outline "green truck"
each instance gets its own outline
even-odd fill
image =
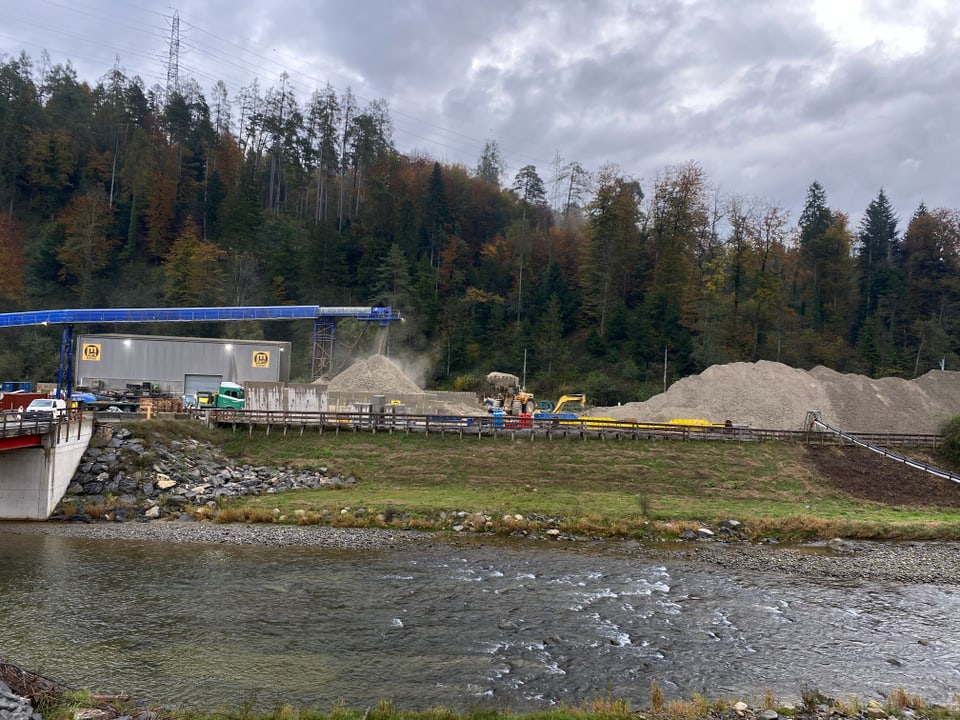
[[[225,381],[220,383],[218,390],[215,392],[203,391],[197,391],[197,404],[199,408],[236,409],[243,409],[245,405],[243,386],[232,382]]]

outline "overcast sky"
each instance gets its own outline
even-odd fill
[[[854,224],[882,186],[905,224],[922,200],[929,207],[960,208],[960,3],[936,0],[354,0],[211,0],[172,5],[116,0],[0,0],[0,52],[8,57],[24,51],[36,62],[45,49],[54,63],[72,62],[80,78],[93,84],[117,63],[149,85],[165,84],[174,6],[179,14],[180,75],[195,78],[209,98],[212,84],[223,79],[232,95],[258,78],[262,89],[277,84],[286,70],[301,101],[328,82],[341,92],[349,86],[362,104],[379,97],[388,100],[398,149],[475,167],[486,138],[497,140],[508,167],[507,184],[523,165],[534,164],[549,188],[555,160],[579,162],[590,171],[612,162],[640,182],[646,193],[666,166],[697,161],[721,192],[770,201],[788,209],[795,222],[811,181],[820,180],[832,208],[849,214]]]

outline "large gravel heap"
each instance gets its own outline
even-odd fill
[[[423,392],[417,384],[403,373],[401,369],[383,355],[373,355],[366,359],[355,363],[331,379],[327,389],[332,392],[390,394],[415,394]]]
[[[801,430],[807,411],[819,411],[825,423],[853,432],[938,433],[946,421],[960,413],[960,372],[934,370],[911,381],[895,378],[871,379],[862,375],[844,374],[822,367],[806,371],[767,361],[712,366],[700,374],[682,379],[663,392],[645,402],[592,410],[593,415],[652,422],[665,422],[677,418],[702,418],[716,423],[730,420],[734,423],[767,429]]]

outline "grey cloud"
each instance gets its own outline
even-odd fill
[[[693,160],[702,164],[710,179],[730,193],[765,197],[791,208],[795,218],[811,180],[822,181],[832,206],[858,216],[883,185],[902,215],[908,216],[922,197],[932,206],[955,206],[960,142],[951,128],[960,106],[955,89],[960,79],[957,8],[920,0],[864,0],[861,14],[897,27],[923,21],[929,45],[912,55],[895,55],[880,45],[851,52],[818,24],[811,1],[773,4],[766,0],[503,0],[320,1],[284,0],[261,2],[215,0],[181,9],[182,71],[195,74],[203,88],[222,78],[233,93],[257,77],[265,89],[286,69],[301,101],[328,81],[342,91],[348,84],[361,100],[388,99],[401,150],[423,149],[443,160],[473,166],[487,137],[497,139],[512,169],[532,162],[545,178],[556,153],[594,169],[612,161],[637,178],[653,178],[663,166]],[[169,28],[163,14],[103,0],[78,0],[65,12],[39,0],[14,13],[0,9],[0,20],[15,42],[0,38],[0,52],[23,49],[36,59],[45,45],[56,63],[72,58],[82,79],[94,82],[111,67],[117,54],[130,74],[141,74],[149,84],[163,80]]]

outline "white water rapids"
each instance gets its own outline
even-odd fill
[[[525,711],[610,696],[627,699],[634,708],[648,707],[653,682],[671,697],[706,696],[759,702],[767,690],[783,700],[796,699],[808,688],[836,697],[880,697],[901,687],[932,702],[950,703],[960,685],[960,589],[954,586],[870,584],[696,567],[677,561],[653,561],[598,549],[568,550],[531,543],[363,551],[99,541],[37,535],[0,535],[0,656],[72,686],[132,694],[136,699],[201,710],[249,702],[267,710],[282,702],[328,710],[339,701],[358,708],[385,699],[406,710],[442,705],[462,711],[479,706]]]

